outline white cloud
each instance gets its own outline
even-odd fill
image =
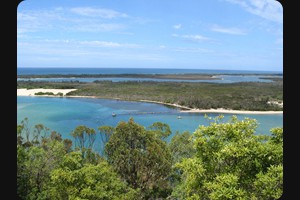
[[[24,10],[20,12],[19,10],[17,13],[17,26],[18,38],[21,37],[27,36],[26,33],[29,33],[43,31],[50,31],[54,29],[52,28],[58,27],[63,23],[68,22],[72,22],[72,19],[68,18],[64,13],[62,8],[55,8],[51,10]]]
[[[124,47],[127,48],[138,48],[141,46],[136,44],[120,43],[115,42],[101,41],[80,41],[79,44],[83,45],[87,45],[95,47],[101,47],[118,48]]]
[[[17,15],[17,31],[18,35],[30,32],[34,32],[39,30],[43,30],[47,28],[48,27],[46,23],[45,26],[42,26],[43,22],[45,19],[44,17],[46,13],[44,12],[38,12],[40,13],[35,12],[29,13],[31,12],[18,12]],[[50,13],[46,14],[49,15],[49,14]],[[39,16],[40,14],[41,18]]]
[[[36,20],[36,17],[26,13],[18,12],[17,15],[17,20],[19,21],[20,20],[29,21]]]
[[[26,10],[17,12],[17,38],[23,38],[27,36],[26,34],[34,32],[45,31],[49,32],[52,31],[68,31],[91,32],[99,32],[118,31],[122,31],[127,28],[124,24],[116,23],[110,23],[108,20],[110,19],[89,18],[82,16],[73,17],[75,16],[70,14],[70,9],[66,9],[59,7],[61,8],[55,8],[48,10]],[[120,13],[110,10],[102,9],[102,16],[108,18],[117,17],[119,16],[124,17],[128,15]],[[81,10],[77,10],[78,12]]]
[[[177,24],[172,26],[174,27],[172,28],[176,29],[180,29],[181,28],[181,24]]]
[[[185,39],[199,42],[202,41],[208,40],[210,39],[201,35],[182,35],[184,36],[180,36]]]
[[[66,28],[73,31],[88,32],[98,32],[109,31],[120,30],[125,28],[125,26],[120,24],[104,23],[101,24],[97,23],[82,23],[81,25],[77,24],[76,24],[73,26]]]
[[[120,44],[115,42],[99,41],[83,41],[81,42],[80,43],[80,44],[85,45],[93,46],[98,47],[119,47],[122,45]]]
[[[237,4],[244,8],[246,11],[258,16],[259,16],[265,19],[279,23],[283,23],[283,10],[282,6],[278,1],[274,0],[224,0],[232,3]]]
[[[211,30],[217,32],[229,34],[238,35],[244,35],[246,34],[245,31],[244,31],[241,29],[232,27],[228,28],[222,27],[218,25],[214,25]]]
[[[212,40],[209,38],[205,37],[201,35],[184,35],[172,34],[173,37],[177,37],[182,38],[189,41],[198,42]]]
[[[97,17],[109,19],[116,18],[121,18],[128,17],[128,15],[124,13],[118,12],[114,10],[108,9],[97,8],[85,7],[75,7],[77,8],[72,8],[71,11],[72,12],[82,16],[91,17]]]
[[[18,42],[17,45],[19,50],[24,50],[36,53],[37,54],[43,54],[43,52],[49,53],[49,55],[55,54],[55,55],[59,54],[63,52],[69,55],[74,55],[75,51],[78,55],[78,53],[84,54],[84,52],[90,53],[94,53],[98,51],[100,51],[106,54],[108,49],[114,50],[125,49],[134,49],[141,48],[141,46],[137,44],[129,43],[121,43],[109,41],[96,41],[98,40],[90,41],[81,41],[64,39],[52,40],[46,39],[44,40],[37,40],[30,42]]]

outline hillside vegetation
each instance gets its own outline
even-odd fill
[[[157,121],[148,127],[137,124],[132,117],[128,122],[120,121],[116,127],[106,126],[99,126],[97,130],[81,125],[76,127],[71,133],[73,140],[63,139],[59,133],[51,131],[41,124],[31,127],[27,118],[17,125],[17,199],[27,200],[34,199],[55,199],[60,200],[71,199],[102,200],[114,199],[131,200],[168,199],[174,200],[209,199],[216,200],[245,199],[277,199],[282,195],[283,187],[283,128],[275,127],[271,130],[272,135],[254,135],[257,124],[256,120],[247,118],[239,121],[235,115],[227,122],[222,122],[223,115],[213,118],[208,126],[201,125],[193,134],[187,132],[175,134],[168,144],[164,139],[172,133],[168,125]],[[105,143],[104,156],[92,148],[101,144],[97,143],[99,136]]]

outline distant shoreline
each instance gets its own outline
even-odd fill
[[[185,113],[218,113],[239,114],[283,114],[283,111],[257,111],[237,110],[230,110],[221,108],[215,109],[195,109],[184,106],[178,105],[179,104],[166,103],[158,101],[144,100],[137,100],[140,102],[154,103],[159,104],[171,106],[179,108],[184,110],[180,110],[180,112]],[[66,96],[67,93],[77,90],[78,89],[45,89],[41,88],[35,89],[29,89],[24,88],[20,89],[17,89],[17,96],[26,96],[47,97],[61,97],[82,98],[99,98],[101,97],[93,96]],[[55,95],[36,95],[34,94],[39,92],[45,93],[50,92],[54,94]],[[62,96],[54,96],[59,94],[60,93],[64,95]],[[121,99],[116,99],[119,100],[123,100]]]
[[[205,74],[48,74],[44,75],[19,75],[16,77],[21,78],[33,79],[38,78],[145,78],[160,79],[164,79],[185,80],[221,80],[221,78],[217,77],[215,76],[217,75]]]

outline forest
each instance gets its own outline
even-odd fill
[[[246,82],[226,84],[216,83],[199,83],[177,82],[149,82],[131,81],[123,82],[101,81],[96,81],[91,83],[81,82],[56,82],[34,81],[17,81],[17,88],[24,88],[31,89],[35,88],[66,89],[78,89],[67,94],[69,96],[93,96],[99,98],[116,99],[134,101],[144,100],[157,101],[165,103],[177,104],[191,108],[203,109],[220,108],[236,110],[265,111],[282,111],[284,108],[267,102],[274,102],[283,103],[283,79],[274,79],[274,82],[267,83],[261,82]]]
[[[50,130],[42,124],[30,125],[30,119],[26,118],[17,125],[17,199],[28,200],[34,199],[77,200],[102,200],[120,199],[124,200],[161,199],[175,200],[216,199],[228,200],[233,199],[277,199],[283,194],[283,127],[275,127],[270,130],[270,135],[260,135],[256,133],[257,123],[256,119],[246,118],[240,120],[234,115],[227,121],[223,121],[223,115],[213,118],[206,117],[209,122],[207,126],[201,125],[194,133],[186,132],[181,133],[176,132],[168,143],[166,139],[172,132],[167,124],[156,122],[148,127],[141,126],[131,118],[127,121],[120,121],[116,127],[110,126],[99,126],[97,130],[83,125],[77,126],[70,134],[73,139],[64,139],[56,130]],[[100,137],[105,144],[103,153],[94,150],[98,143],[95,136]]]

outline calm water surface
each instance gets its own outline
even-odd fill
[[[247,70],[229,70],[207,69],[181,69],[161,68],[17,68],[17,75],[27,75],[34,74],[32,75],[51,74],[187,74],[191,73],[212,74],[282,74],[282,71],[257,71],[251,70],[253,71]]]
[[[209,123],[207,119],[205,119],[203,113],[180,113],[178,109],[171,108],[163,105],[150,103],[113,100],[103,99],[81,98],[65,98],[43,97],[25,97],[17,96],[17,123],[19,123],[26,117],[28,117],[30,126],[34,126],[36,124],[43,124],[51,130],[55,130],[61,134],[63,138],[73,139],[72,138],[70,133],[79,125],[84,125],[97,130],[97,127],[104,125],[116,126],[121,121],[127,121],[133,116],[134,121],[146,127],[150,126],[153,122],[161,122],[166,123],[171,127],[172,135],[167,139],[169,140],[176,131],[182,132],[185,131],[193,132],[201,125],[208,125]],[[270,134],[269,129],[276,127],[283,127],[283,114],[269,114],[265,115],[253,114],[239,114],[235,115],[240,119],[247,117],[256,119],[258,121],[259,125],[257,129],[257,134]],[[227,121],[233,114],[222,114],[224,117],[223,121]],[[207,115],[213,117],[220,115],[216,113]],[[116,118],[111,116],[113,112],[117,114]],[[101,145],[97,148],[104,148]],[[176,118],[181,115],[181,119]]]

